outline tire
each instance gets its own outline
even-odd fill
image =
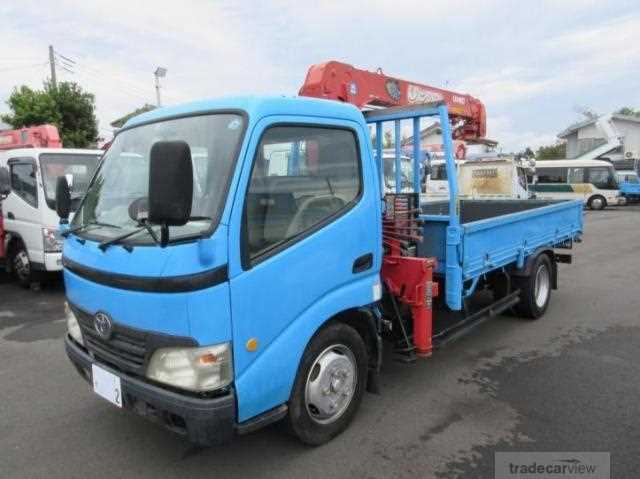
[[[537,319],[544,315],[547,309],[551,298],[552,280],[553,271],[551,261],[548,255],[544,254],[540,254],[535,260],[530,275],[525,277],[516,279],[516,287],[520,289],[520,301],[514,308],[515,315],[529,319]]]
[[[589,208],[593,210],[603,210],[605,209],[607,205],[607,201],[606,200],[603,196],[599,195],[596,195],[590,198],[589,197],[588,204]]]
[[[30,287],[34,277],[32,265],[25,247],[22,243],[18,243],[16,247],[13,250],[10,257],[11,265],[11,269],[14,276],[19,285],[25,288]]]
[[[303,443],[315,446],[324,444],[345,430],[353,418],[360,404],[366,385],[368,359],[365,344],[356,330],[342,323],[332,323],[318,331],[308,345],[300,363],[290,399],[287,420],[288,429]]]

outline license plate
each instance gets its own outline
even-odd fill
[[[120,377],[94,364],[93,363],[92,368],[93,389],[95,393],[118,407],[122,408],[121,382]]]

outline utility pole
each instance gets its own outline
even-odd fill
[[[157,68],[154,73],[155,79],[155,85],[157,101],[157,107],[161,107],[162,106],[161,101],[160,88],[160,80],[158,79],[165,77],[167,72],[167,69],[162,67],[157,67]]]
[[[54,50],[52,45],[50,45],[49,48],[49,60],[51,72],[51,82],[54,89],[57,89],[57,79],[56,74],[55,63]]]

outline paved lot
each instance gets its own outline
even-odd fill
[[[555,292],[547,315],[537,323],[507,317],[499,317],[427,361],[408,366],[390,361],[383,370],[381,395],[366,395],[359,415],[347,432],[326,446],[308,449],[285,435],[274,426],[219,448],[199,449],[132,414],[120,412],[92,394],[68,362],[61,343],[64,333],[62,285],[57,284],[37,292],[18,289],[0,275],[0,477],[100,477],[289,477],[293,478],[492,477],[493,455],[496,450],[611,451],[613,477],[635,477],[640,467],[640,206],[587,213],[585,241],[574,249],[574,265],[561,265],[560,290]]]

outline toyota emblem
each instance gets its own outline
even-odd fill
[[[112,333],[112,323],[111,319],[107,314],[102,312],[97,312],[94,317],[94,328],[100,337],[106,340],[109,339]]]

